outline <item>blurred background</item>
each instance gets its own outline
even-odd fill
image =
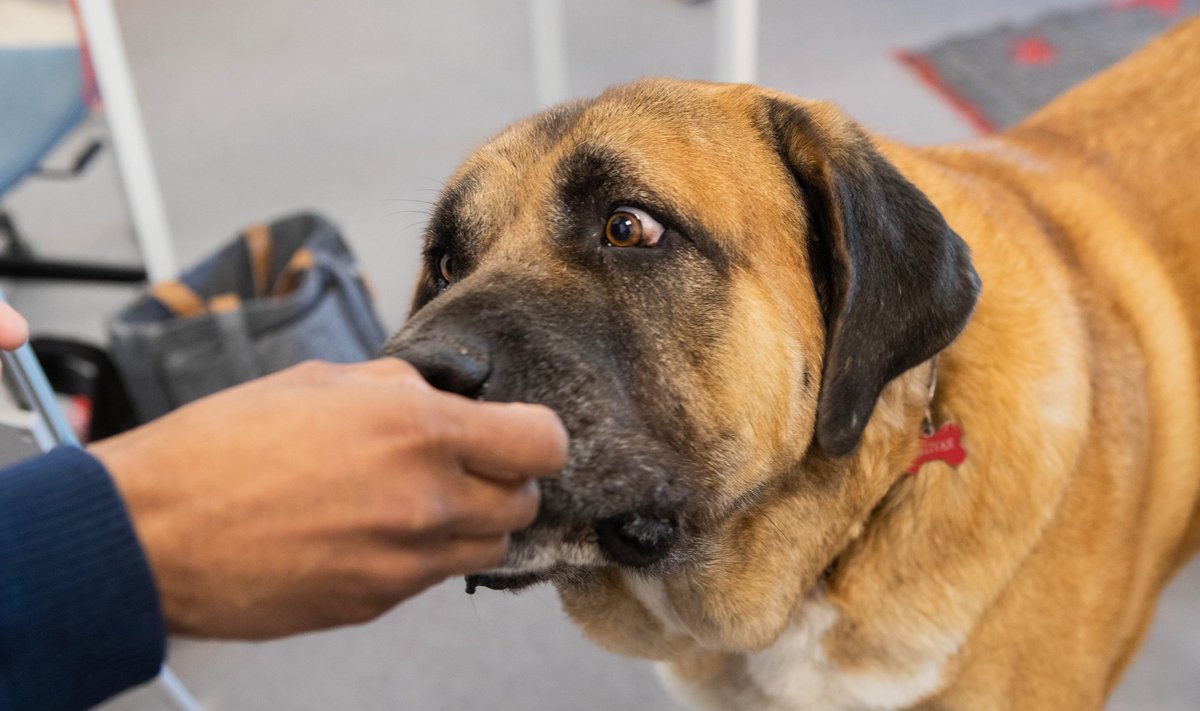
[[[444,179],[470,151],[508,123],[540,108],[535,66],[534,3],[515,0],[281,0],[181,2],[114,0],[178,263],[193,264],[248,225],[302,209],[318,210],[340,226],[377,288],[380,314],[390,331],[402,325],[417,268],[421,230]],[[459,581],[449,581],[366,626],[262,644],[230,644],[174,639],[169,657],[174,669],[207,709],[456,709],[482,705],[492,709],[674,709],[646,662],[612,656],[588,644],[561,612],[553,590],[541,587],[517,596],[486,591],[467,598]],[[956,35],[1094,4],[1075,0],[939,0],[814,2],[761,0],[757,25],[756,81],[777,90],[836,101],[871,130],[918,145],[967,139],[977,130],[896,58],[895,51],[924,47]],[[672,0],[562,0],[557,30],[564,53],[558,85],[571,97],[593,95],[608,85],[647,75],[713,79],[722,28],[713,3]],[[0,198],[39,255],[127,263],[140,261],[111,151],[102,151],[85,172],[71,181],[26,180]],[[1200,708],[1200,569],[1194,564],[1169,588],[1148,646],[1108,708],[1114,711]],[[106,319],[135,296],[135,287],[54,282],[4,283],[12,301],[29,316],[34,331],[103,342]],[[100,115],[85,120],[48,160],[69,160],[89,139],[106,135]],[[150,686],[110,702],[106,711],[170,709],[160,692]],[[0,0],[4,3],[47,4],[42,0]]]

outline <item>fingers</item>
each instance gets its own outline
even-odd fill
[[[372,523],[371,528],[394,542],[411,545],[423,542],[443,541],[456,537],[473,537],[504,534],[525,528],[532,524],[538,513],[539,497],[536,480],[527,480],[520,484],[506,484],[455,472],[436,483],[419,489],[415,497],[412,492],[400,492],[394,497],[381,497],[374,502],[377,507],[368,517]]]
[[[453,496],[451,507],[453,515],[445,530],[451,534],[473,536],[503,534],[525,528],[532,524],[536,517],[540,500],[536,481],[529,480],[518,486],[504,486],[484,479],[472,477],[460,477],[459,489]]]
[[[555,413],[544,406],[530,404],[481,402],[433,390],[411,364],[395,358],[380,358],[366,363],[341,367],[347,372],[396,385],[421,390],[433,400],[428,406],[438,413],[439,435],[450,450],[457,453],[459,462],[472,473],[497,480],[516,481],[531,477],[551,476],[561,470],[566,461],[568,438],[566,430]]]
[[[509,540],[508,535],[493,535],[495,536],[465,537],[452,539],[435,549],[432,553],[437,559],[434,565],[442,577],[474,573],[501,566],[508,550]]]
[[[460,463],[471,472],[491,479],[513,481],[531,477],[551,476],[560,471],[566,463],[568,441],[566,430],[557,416],[549,408],[531,404],[478,402],[448,395],[443,413],[448,421],[447,445],[458,454]]]
[[[7,303],[0,302],[0,349],[7,350],[13,350],[24,344],[28,338],[28,325],[24,318]]]
[[[283,631],[258,636],[267,638],[290,632],[329,627],[342,624],[366,622],[389,610],[398,603],[450,577],[469,574],[499,567],[503,563],[509,547],[508,535],[454,538],[417,544],[391,545],[385,548],[357,549],[356,555],[337,555],[328,557],[332,564],[319,578],[332,584],[325,594],[313,600],[308,619]],[[233,636],[247,637],[244,632],[236,632]]]
[[[368,557],[358,556],[348,576],[354,586],[345,594],[339,607],[344,607],[356,598],[366,598],[367,605],[361,607],[355,621],[366,621],[384,612],[403,600],[453,576],[465,575],[501,567],[509,548],[509,537],[504,535],[464,537],[416,546],[406,546],[378,552]],[[373,590],[374,594],[364,595],[366,590]]]
[[[348,367],[363,375],[384,380],[410,380],[424,385],[425,381],[416,368],[406,361],[392,357],[380,357],[357,364],[353,364]]]

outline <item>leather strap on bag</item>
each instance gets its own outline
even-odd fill
[[[181,282],[177,281],[169,281],[153,284],[150,288],[150,294],[174,315],[180,317],[190,317],[204,313],[206,309],[204,302],[193,290]]]
[[[220,312],[236,309],[241,303],[236,294],[222,294],[214,297],[206,304],[200,296],[184,283],[176,280],[152,284],[149,293],[174,315],[178,317],[193,317],[209,311]],[[246,229],[243,236],[248,255],[255,296],[259,297],[269,295],[269,268],[272,249],[272,241],[269,225],[257,224]],[[311,254],[307,260],[311,267]]]
[[[214,314],[225,313],[238,309],[241,304],[241,300],[237,294],[233,293],[224,293],[211,298],[208,303],[208,310]]]
[[[261,297],[267,295],[268,289],[269,268],[272,248],[272,243],[270,229],[268,225],[260,223],[247,228],[243,235],[250,261],[251,271],[255,296]]]
[[[302,273],[313,268],[316,263],[312,251],[307,248],[301,248],[296,250],[291,258],[277,277],[271,287],[269,294],[273,296],[281,296],[294,290]]]

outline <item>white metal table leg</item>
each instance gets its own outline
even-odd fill
[[[169,667],[164,664],[161,669],[159,677],[160,689],[169,700],[181,711],[205,711]]]
[[[178,271],[162,200],[128,64],[111,0],[77,0],[105,111],[106,118],[132,222],[149,276],[154,281],[174,278]]]
[[[149,277],[153,281],[172,279],[178,271],[165,212],[123,44],[111,0],[78,0],[78,5],[104,107],[106,119],[132,221]],[[204,711],[200,705],[168,666],[163,664],[158,680],[163,694],[181,711]]]
[[[541,109],[565,101],[569,97],[565,29],[562,0],[530,0],[531,31],[533,41],[536,101]]]
[[[759,0],[715,0],[715,56],[716,60],[715,75],[717,81],[751,83],[757,81],[758,28]]]

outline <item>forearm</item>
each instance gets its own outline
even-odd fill
[[[164,655],[164,629],[154,582],[122,502],[105,469],[93,457],[80,450],[65,448],[0,471],[0,708],[85,709],[126,688],[155,677]]]

